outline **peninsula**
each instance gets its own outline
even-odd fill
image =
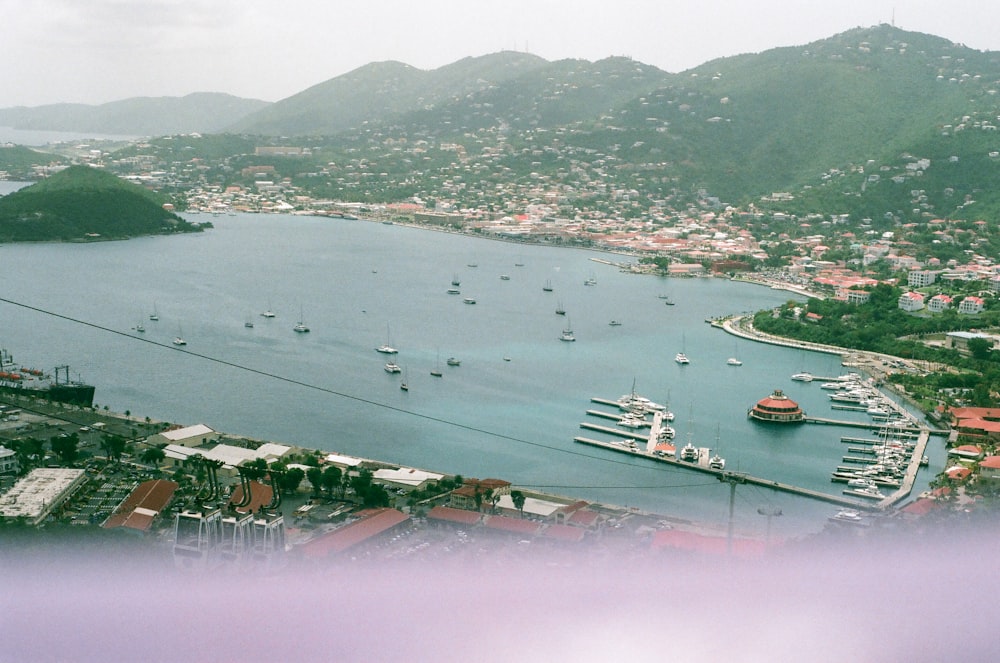
[[[86,241],[127,238],[135,236],[200,231],[203,226],[190,223],[173,212],[165,196],[145,189],[104,171],[85,165],[76,165],[57,172],[50,177],[0,199],[0,242],[33,241]]]

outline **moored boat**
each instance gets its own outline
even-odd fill
[[[94,386],[70,379],[68,366],[58,366],[51,376],[38,369],[21,368],[15,363],[7,350],[0,350],[0,390],[63,403],[92,407],[95,390]]]
[[[697,462],[699,455],[698,449],[693,446],[691,442],[689,442],[682,448],[680,457],[682,461],[693,462]]]

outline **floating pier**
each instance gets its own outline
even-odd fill
[[[615,413],[611,413],[595,410],[587,410],[586,413],[591,416],[617,421],[620,421],[623,417],[623,415]],[[650,427],[650,422],[643,420],[640,427]]]
[[[596,431],[616,436],[625,437],[644,442],[648,440],[649,433],[636,433],[631,431],[588,423],[589,422],[581,422],[580,428]]]

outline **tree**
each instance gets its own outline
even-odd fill
[[[149,447],[141,454],[141,460],[145,463],[152,465],[158,465],[165,457],[165,451],[159,447]]]
[[[292,493],[298,490],[301,483],[305,477],[305,471],[298,467],[292,467],[282,473],[280,482],[282,488],[285,492]]]
[[[526,500],[525,496],[521,491],[517,490],[513,490],[510,494],[514,506],[519,512],[521,518],[523,518],[523,508]]]
[[[41,460],[44,456],[44,441],[33,437],[29,437],[14,444],[14,448],[21,466],[23,468],[27,467]]]
[[[57,454],[64,463],[71,464],[78,458],[78,451],[79,437],[77,433],[71,433],[69,434],[63,434],[52,438],[50,442],[53,452]]]
[[[107,433],[101,436],[100,446],[109,460],[119,462],[127,444],[126,438],[116,435]]]
[[[260,480],[268,473],[268,463],[262,458],[256,458],[242,464],[243,470],[243,474],[250,480]]]
[[[309,468],[306,472],[305,476],[312,486],[314,495],[318,496],[321,492],[323,480],[323,470],[317,466]]]
[[[323,470],[321,480],[322,487],[326,490],[329,496],[333,497],[333,489],[341,485],[342,477],[342,472],[340,468],[334,465],[330,465]]]
[[[989,360],[992,349],[992,344],[990,340],[983,338],[972,338],[967,341],[968,348],[972,357],[979,360]]]

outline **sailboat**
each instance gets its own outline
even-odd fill
[[[154,302],[153,311],[149,316],[149,320],[154,321],[158,321],[159,319],[155,303]]]
[[[276,315],[271,308],[269,302],[268,308],[264,311],[260,313],[261,317],[272,318],[276,317]]]
[[[408,391],[409,387],[408,386],[408,370],[404,372],[404,376],[400,384],[400,389],[403,391]]]
[[[443,374],[440,368],[440,354],[438,351],[435,367],[430,371],[430,375],[436,377],[442,377]]]
[[[558,315],[565,315],[566,313],[565,309],[563,306],[562,302],[560,301],[557,305],[555,312]]]
[[[561,341],[569,342],[573,342],[576,340],[570,324],[567,318],[567,327],[563,331],[560,337]]]
[[[551,280],[546,280],[545,284],[543,286],[543,291],[548,292],[552,292],[553,290],[552,283],[551,285]]]
[[[247,315],[244,325],[245,328],[251,329],[254,327],[254,323],[249,315]]]
[[[686,355],[684,351],[686,345],[683,334],[682,336],[682,351],[675,355],[675,362],[681,365],[686,365],[690,363],[690,361]]]
[[[714,455],[709,460],[709,468],[720,471],[725,469],[726,460],[719,454],[720,437],[719,428],[717,424],[716,443],[716,449]]]
[[[732,356],[727,359],[727,365],[732,366],[742,366],[743,362],[737,357],[736,348],[736,344],[734,340],[734,352]]]
[[[376,349],[376,351],[385,354],[395,354],[399,351],[390,345],[390,340],[389,327],[387,324],[387,339],[386,343]]]
[[[300,315],[299,320],[295,326],[294,325],[293,330],[297,333],[306,333],[310,331],[309,327],[305,325],[302,319],[301,308],[300,311]]]
[[[177,346],[184,346],[187,344],[185,339],[183,337],[182,331],[179,327],[178,335],[173,339],[172,343]]]

